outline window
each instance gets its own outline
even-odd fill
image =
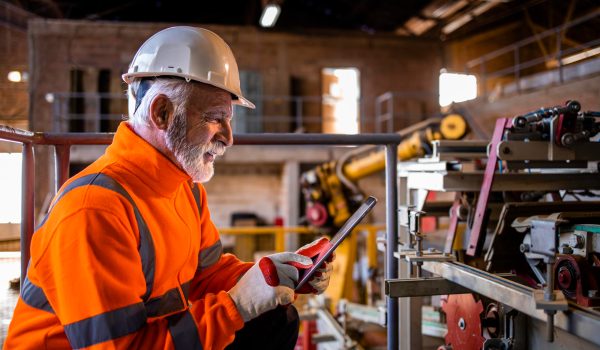
[[[71,85],[68,111],[66,115],[54,116],[57,117],[64,118],[64,120],[68,125],[68,132],[84,132],[85,130],[84,120],[85,112],[85,99],[81,95],[84,91],[84,83],[83,81],[84,71],[80,69],[72,69],[70,73],[70,85]]]
[[[240,70],[239,73],[241,90],[246,98],[255,104],[256,108],[253,110],[248,108],[235,105],[234,108],[234,117],[232,120],[233,133],[257,133],[264,132],[263,117],[263,105],[262,82],[262,77],[259,72],[251,71],[246,71]],[[267,128],[268,132],[273,130]]]
[[[359,132],[360,83],[360,73],[358,69],[354,68],[324,68],[322,72],[323,93],[322,97],[323,117],[323,133],[354,134]]]
[[[477,84],[476,77],[472,75],[452,73],[448,73],[443,69],[439,78],[439,102],[440,106],[444,107],[456,102],[461,102],[474,99],[477,97]]]
[[[112,73],[110,69],[101,69],[89,67],[84,69],[72,69],[70,73],[70,95],[68,95],[68,105],[64,106],[66,110],[62,110],[63,106],[60,101],[55,101],[54,114],[55,122],[61,125],[60,131],[81,132],[115,132],[122,119],[122,114],[127,113],[127,105],[122,93],[114,94],[110,92],[120,90],[120,78]]]
[[[22,180],[21,176],[22,162],[21,163],[22,155],[19,153],[0,153],[0,163],[3,169],[0,173],[0,223],[21,223],[21,184]]]

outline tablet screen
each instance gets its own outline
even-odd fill
[[[307,270],[304,271],[295,289],[295,290],[299,290],[307,281],[311,279],[315,272],[319,269],[323,262],[327,260],[344,239],[349,235],[356,226],[367,214],[374,207],[377,202],[377,199],[373,197],[368,197],[354,213],[344,224],[330,241],[331,246],[328,249],[324,254],[320,254],[314,262],[313,266]]]

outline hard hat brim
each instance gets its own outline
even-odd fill
[[[135,78],[156,77],[177,77],[182,78],[189,82],[190,81],[194,81],[210,85],[221,89],[226,91],[230,93],[237,98],[232,101],[233,104],[238,105],[252,109],[256,108],[254,104],[243,96],[240,92],[231,90],[224,86],[207,80],[198,79],[187,74],[170,72],[160,73],[138,72],[140,73],[126,73],[122,75],[122,78],[125,83],[130,84]]]

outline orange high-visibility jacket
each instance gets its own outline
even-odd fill
[[[105,154],[63,186],[54,200],[49,213],[33,235],[28,273],[10,325],[3,349],[221,349],[233,341],[235,332],[243,327],[243,321],[227,292],[253,264],[240,262],[234,255],[223,254],[218,232],[211,220],[204,188],[191,182],[189,176],[147,142],[135,134],[128,123],[122,123]]]

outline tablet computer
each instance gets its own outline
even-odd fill
[[[296,291],[300,289],[303,285],[311,279],[314,274],[327,259],[332,255],[334,251],[341,243],[352,231],[357,225],[371,210],[377,202],[376,198],[369,196],[344,224],[330,241],[330,247],[325,252],[318,255],[311,268],[304,270],[295,288]]]

